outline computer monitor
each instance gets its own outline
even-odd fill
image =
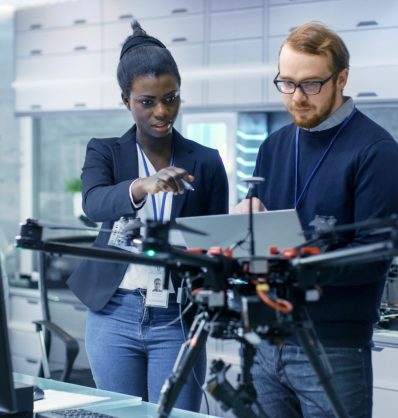
[[[7,415],[7,417],[24,417],[32,414],[33,404],[33,392],[31,387],[26,387],[16,388],[14,384],[12,369],[12,367],[7,322],[5,303],[5,298],[3,282],[3,277],[0,262],[0,389],[0,417],[3,415]]]

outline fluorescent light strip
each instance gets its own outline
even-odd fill
[[[257,154],[258,152],[258,147],[254,148],[250,147],[246,147],[238,143],[237,144],[236,146],[238,150],[246,154]]]
[[[248,188],[239,184],[237,186],[238,191],[240,191],[244,193],[245,194],[247,193],[248,189]]]
[[[248,176],[248,174],[241,171],[242,170],[237,170],[236,173],[237,177],[241,178],[244,179],[242,178],[247,178]]]
[[[255,165],[255,161],[247,161],[240,157],[239,157],[236,159],[237,163],[238,163],[246,167],[254,167]]]
[[[262,134],[254,134],[246,133],[240,130],[237,130],[237,134],[240,138],[244,140],[263,141],[267,138],[268,134],[268,132],[266,132]]]

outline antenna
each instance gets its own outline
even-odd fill
[[[249,200],[249,220],[250,252],[250,256],[254,257],[255,253],[254,240],[253,217],[253,205],[252,201],[254,192],[254,188],[256,185],[261,183],[265,181],[265,178],[261,177],[248,177],[250,178],[245,178],[241,180],[246,183],[248,186],[248,192],[247,196]]]

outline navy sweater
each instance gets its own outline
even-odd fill
[[[311,230],[310,222],[317,216],[334,216],[338,225],[385,217],[398,212],[398,145],[390,134],[363,114],[357,111],[349,123],[342,130],[314,176],[297,207],[298,213],[304,230]],[[371,263],[353,265],[330,269],[326,274],[330,276],[328,284],[323,286],[323,294],[319,302],[307,304],[307,310],[314,323],[318,335],[323,343],[329,346],[361,346],[369,344],[371,340],[373,325],[378,319],[379,308],[389,262],[379,261]],[[296,125],[290,124],[275,132],[261,145],[257,159],[254,175],[263,177],[267,180],[256,188],[255,194],[269,210],[294,208],[295,184],[295,141]],[[300,129],[299,138],[298,185],[299,196],[311,173],[341,125],[323,131],[313,132]],[[370,236],[368,229],[340,235],[340,247],[352,247],[376,242],[380,237]]]

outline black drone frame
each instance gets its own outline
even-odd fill
[[[202,271],[204,280],[203,286],[210,294],[216,294],[227,289],[238,290],[240,285],[231,284],[231,277],[245,277],[249,283],[252,278],[264,277],[267,283],[268,273],[272,270],[274,276],[282,275],[278,285],[283,284],[287,276],[286,287],[291,286],[307,289],[321,284],[307,277],[306,272],[338,265],[388,260],[398,254],[398,224],[396,216],[391,218],[373,222],[370,227],[388,230],[389,238],[373,244],[304,257],[298,256],[290,258],[281,255],[271,256],[254,256],[238,259],[222,254],[215,255],[193,254],[173,247],[169,244],[168,235],[170,224],[147,223],[147,237],[143,240],[142,251],[151,250],[152,256],[96,247],[86,248],[42,239],[43,227],[37,220],[28,219],[21,227],[20,234],[16,239],[17,248],[40,251],[55,255],[63,255],[82,258],[157,266],[188,273]],[[160,417],[168,417],[204,345],[209,334],[221,338],[215,331],[219,320],[229,313],[222,304],[218,307],[209,309],[208,294],[204,296],[199,292],[197,296],[199,311],[193,323],[186,343],[181,348],[172,373],[163,386],[158,411]],[[207,385],[208,390],[224,409],[231,409],[238,418],[267,418],[266,413],[256,401],[256,393],[252,383],[250,371],[253,361],[256,343],[236,332],[236,339],[242,343],[242,370],[237,390],[224,378],[228,368],[222,361],[214,362],[212,368],[212,378]],[[303,321],[300,316],[290,317],[279,315],[271,316],[272,326],[293,329],[309,360],[318,376],[337,418],[344,418],[348,416],[331,382],[331,375],[318,356],[309,321]],[[247,294],[249,286],[243,286],[245,293],[241,298],[247,303],[258,297],[255,292]],[[269,333],[269,324],[265,323],[261,338],[275,338],[275,333]],[[233,326],[242,327],[243,318],[230,318]],[[255,266],[256,271],[250,272],[251,266]],[[267,313],[265,322],[270,318]]]

